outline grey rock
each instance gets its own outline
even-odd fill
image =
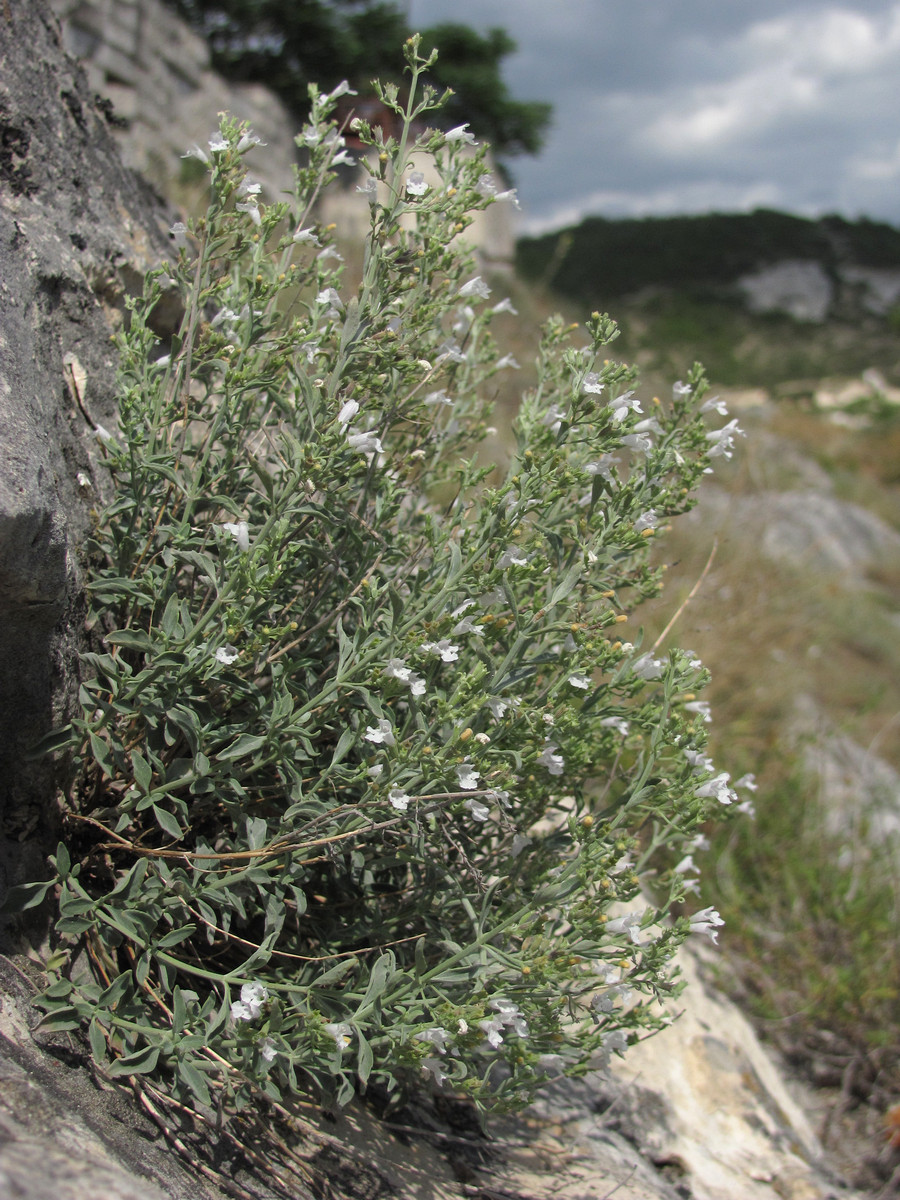
[[[145,184],[123,167],[102,112],[96,107],[81,69],[64,54],[57,22],[43,3],[12,5],[9,20],[0,16],[0,344],[0,807],[0,885],[38,874],[40,858],[35,832],[50,836],[54,774],[47,764],[26,761],[30,746],[68,715],[77,687],[77,657],[84,616],[80,559],[93,505],[106,484],[90,453],[95,440],[88,420],[112,426],[115,412],[115,359],[110,337],[123,320],[125,294],[138,286],[146,269],[167,254],[167,217]],[[83,369],[81,412],[66,357],[75,356]]]
[[[762,551],[769,558],[787,561],[818,572],[857,578],[874,568],[900,563],[900,534],[875,515],[859,506],[816,491],[790,491],[758,496],[752,503],[764,525]]]

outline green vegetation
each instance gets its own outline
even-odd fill
[[[566,297],[592,307],[651,288],[694,294],[712,286],[728,288],[740,275],[784,259],[809,259],[821,262],[827,271],[839,262],[852,262],[858,265],[900,268],[900,229],[869,221],[850,222],[835,216],[812,220],[763,209],[745,214],[709,214],[697,216],[614,220],[597,217],[586,218],[578,227],[520,241],[517,247],[517,267],[526,278],[537,281]]]
[[[702,887],[702,903],[717,905],[727,921],[721,982],[804,1077],[833,1089],[834,1119],[827,1122],[826,1139],[860,1187],[879,1190],[892,1166],[882,1151],[882,1116],[900,1092],[900,947],[895,936],[900,916],[900,838],[877,835],[878,809],[896,812],[896,795],[844,758],[830,759],[844,737],[900,772],[900,645],[896,625],[900,602],[900,561],[883,554],[856,575],[768,557],[761,548],[760,525],[749,516],[779,494],[815,486],[878,515],[900,533],[900,412],[876,401],[859,425],[838,424],[792,400],[741,417],[748,431],[739,456],[717,477],[718,501],[697,509],[688,523],[675,526],[665,544],[667,586],[649,621],[650,637],[699,581],[715,541],[713,564],[675,627],[679,641],[695,649],[712,671],[713,752],[731,770],[757,773],[756,816],[712,834]],[[828,762],[848,762],[843,794],[833,781],[845,775]]]
[[[898,310],[880,317],[864,313],[841,297],[835,313],[824,323],[802,322],[782,313],[750,313],[736,283],[739,277],[780,261],[806,259],[820,264],[828,277],[836,278],[839,265],[900,270],[900,230],[880,223],[828,217],[815,221],[761,209],[753,213],[625,220],[587,219],[577,228],[518,241],[516,265],[522,276],[578,317],[595,308],[614,307],[621,329],[620,353],[639,363],[645,375],[662,381],[695,357],[702,361],[717,386],[772,389],[776,394],[809,395],[823,376],[855,375],[876,366],[890,382],[900,383],[900,365],[896,351]]]
[[[367,159],[370,225],[358,287],[348,289],[332,235],[309,216],[343,146],[332,116],[344,89],[311,94],[310,154],[293,201],[264,206],[246,170],[259,139],[227,117],[197,157],[210,173],[210,206],[202,219],[173,227],[179,261],[150,273],[121,340],[120,411],[115,430],[97,429],[114,492],[94,531],[91,591],[96,647],[85,658],[78,716],[53,741],[68,752],[67,835],[53,859],[53,877],[19,888],[12,902],[36,905],[52,892],[59,908],[42,1025],[53,1032],[86,1028],[95,1062],[179,1122],[216,1120],[298,1194],[297,1158],[260,1124],[297,1114],[298,1098],[338,1107],[369,1091],[387,1105],[423,1085],[489,1109],[521,1106],[549,1079],[586,1073],[667,1021],[661,1003],[681,990],[675,952],[692,933],[714,937],[722,919],[713,908],[673,917],[689,886],[685,868],[703,828],[736,810],[739,794],[707,755],[706,672],[696,655],[620,638],[631,614],[658,592],[659,573],[649,560],[660,526],[692,508],[697,483],[730,456],[737,423],[722,425],[697,367],[645,418],[632,390],[637,373],[604,356],[617,331],[609,317],[593,314],[581,347],[560,317],[545,323],[532,387],[522,397],[505,469],[479,465],[496,377],[516,368],[494,339],[493,319],[513,315],[508,300],[495,301],[455,236],[476,212],[503,201],[459,132],[437,133],[421,120],[438,98],[421,79],[433,64],[413,37],[404,48],[412,81],[402,102],[394,84],[379,90],[402,130],[395,140],[360,124],[357,135],[380,152]],[[177,288],[186,316],[166,354],[150,326],[155,304]],[[408,167],[410,155],[431,155],[440,187]]]
[[[402,82],[403,60],[398,48],[413,33],[398,5],[385,0],[230,0],[168,0],[209,42],[216,67],[231,79],[266,83],[301,120],[308,114],[307,87],[313,81],[329,90],[346,78],[362,95],[371,94],[373,78]],[[543,102],[514,100],[502,79],[502,61],[517,48],[513,39],[501,28],[493,28],[483,35],[461,24],[445,23],[422,32],[422,45],[429,51],[438,47],[441,56],[430,68],[428,82],[440,91],[451,88],[454,93],[437,119],[446,129],[467,122],[475,134],[488,140],[499,159],[539,151],[550,118],[551,106]]]

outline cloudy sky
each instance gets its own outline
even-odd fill
[[[526,232],[573,223],[588,214],[619,216],[744,210],[762,205],[804,215],[835,212],[851,218],[862,215],[900,225],[900,3],[891,0],[610,0],[406,0],[414,29],[450,19],[484,29],[500,24],[518,41],[518,52],[506,60],[504,77],[516,98],[550,100],[554,107],[554,124],[541,157],[513,160]]]

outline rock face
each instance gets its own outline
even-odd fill
[[[210,133],[217,127],[217,113],[225,109],[241,120],[248,120],[269,150],[253,167],[269,202],[279,199],[282,191],[292,189],[296,123],[280,99],[261,85],[230,85],[211,69],[209,46],[160,0],[50,0],[61,21],[66,48],[84,65],[90,87],[111,103],[115,116],[114,136],[126,164],[146,175],[165,196],[175,196],[198,164],[180,158],[193,142],[204,146]]]
[[[143,272],[167,253],[164,215],[145,185],[123,167],[103,116],[92,101],[81,71],[63,52],[58,25],[43,4],[15,4],[0,25],[0,446],[0,788],[4,802],[0,835],[0,877],[17,869],[33,878],[39,866],[30,835],[45,831],[52,785],[48,766],[25,761],[29,747],[64,717],[77,683],[76,656],[83,614],[79,553],[102,478],[94,474],[89,449],[94,440],[90,422],[112,423],[115,403],[112,334],[122,319],[125,293],[140,286]]]
[[[111,103],[114,116],[112,131],[126,164],[143,173],[164,196],[181,203],[191,200],[191,180],[200,164],[182,157],[192,143],[204,147],[221,110],[249,122],[267,149],[254,157],[253,173],[268,203],[293,190],[292,166],[298,155],[294,140],[299,124],[280,99],[262,85],[227,82],[212,69],[209,46],[161,0],[49,0],[62,23],[64,41],[69,52],[83,63],[90,87]],[[345,239],[362,240],[369,228],[369,204],[355,189],[367,179],[361,168],[341,170],[338,182],[322,196],[317,214],[323,224],[336,223]],[[513,205],[504,202],[476,214],[464,237],[495,271],[509,266],[514,256],[515,225]]]
[[[65,715],[77,683],[77,652],[82,639],[81,556],[91,508],[105,489],[92,425],[114,423],[114,360],[110,337],[122,318],[124,296],[166,252],[169,217],[125,167],[80,70],[64,53],[58,26],[42,0],[10,5],[10,20],[0,14],[0,446],[0,742],[3,815],[0,861],[8,882],[43,876],[42,854],[53,833],[53,780],[49,768],[24,762],[28,747]],[[421,1106],[409,1116],[413,1129],[400,1137],[355,1109],[312,1136],[313,1174],[330,1196],[431,1198],[471,1195],[599,1197],[614,1192],[622,1200],[754,1200],[773,1193],[794,1199],[846,1195],[821,1172],[815,1139],[741,1015],[702,980],[693,955],[684,964],[694,978],[684,999],[687,1014],[659,1037],[637,1046],[615,1073],[552,1090],[526,1117],[491,1128],[497,1141],[456,1137],[452,1125],[430,1117],[440,1106]],[[33,965],[0,957],[0,1195],[23,1200],[219,1200],[226,1192],[183,1164],[126,1091],[100,1088],[87,1070],[83,1045],[75,1035],[49,1041],[35,1031]],[[211,1132],[196,1156],[227,1175],[240,1169]],[[245,1196],[271,1197],[269,1182],[258,1176],[239,1179]],[[464,1142],[467,1157],[447,1153]]]

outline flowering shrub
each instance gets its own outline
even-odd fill
[[[373,150],[358,201],[372,212],[361,283],[350,295],[330,232],[315,225],[313,205],[345,151],[330,116],[341,89],[313,98],[295,201],[263,206],[244,164],[258,139],[227,118],[198,156],[210,170],[211,207],[192,227],[177,226],[178,266],[152,272],[122,340],[119,428],[100,432],[115,495],[97,525],[91,595],[104,646],[93,654],[68,742],[75,761],[69,844],[54,859],[60,904],[53,980],[42,1001],[50,1028],[88,1027],[93,1054],[112,1076],[152,1075],[157,1093],[224,1112],[306,1091],[338,1105],[368,1086],[387,1094],[424,1083],[492,1106],[521,1104],[543,1080],[592,1068],[663,1019],[653,1002],[678,991],[673,955],[692,928],[716,938],[717,912],[666,919],[693,882],[702,824],[734,804],[736,793],[705,755],[708,706],[695,698],[706,677],[696,656],[620,640],[628,612],[659,587],[647,550],[717,456],[730,454],[735,423],[709,433],[700,370],[646,415],[632,389],[634,372],[601,356],[616,326],[594,314],[584,348],[558,319],[545,328],[537,386],[522,399],[510,464],[503,470],[479,459],[496,374],[512,368],[489,331],[499,304],[455,240],[477,210],[513,199],[497,191],[467,130],[411,132],[437,99],[416,89],[425,64],[414,38],[405,47],[411,78],[408,103],[387,87],[382,97],[405,121],[397,142],[358,121],[357,134]],[[166,288],[185,295],[183,328],[164,357],[147,322]],[[411,152],[433,155],[434,179],[409,167]]]

